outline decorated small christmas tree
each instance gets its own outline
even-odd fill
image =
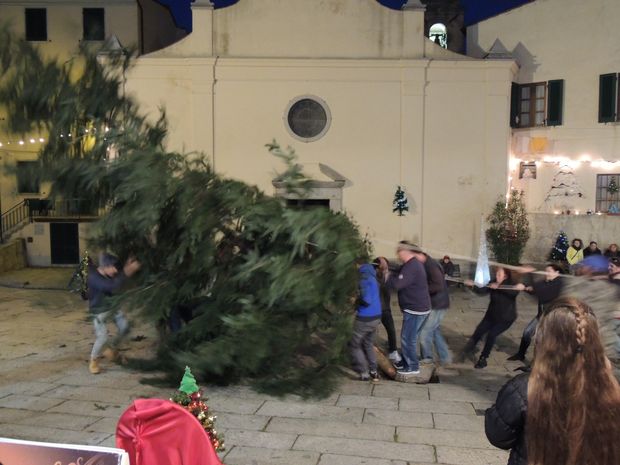
[[[406,194],[404,190],[402,190],[401,186],[398,186],[393,202],[393,212],[398,212],[398,216],[404,216],[404,212],[409,211],[408,200]]]
[[[88,272],[89,266],[91,262],[88,251],[86,250],[83,255],[78,266],[71,279],[68,287],[70,288],[71,292],[79,293],[83,300],[88,300]]]
[[[511,265],[518,265],[530,235],[529,224],[526,211],[523,192],[513,190],[507,202],[501,200],[497,202],[493,211],[487,219],[489,225],[486,234],[495,258],[498,262]]]
[[[562,230],[557,237],[556,242],[551,251],[549,255],[549,261],[560,262],[566,261],[566,253],[568,249],[569,245],[568,239],[565,233]]]
[[[206,403],[208,399],[202,397],[202,393],[189,367],[185,367],[185,372],[178,390],[170,400],[181,406],[194,415],[200,423],[207,433],[214,448],[218,453],[225,450],[223,438],[218,433],[215,428],[215,421],[217,417],[212,414]]]
[[[618,193],[620,189],[616,180],[616,178],[612,177],[608,184],[607,189],[608,192],[613,195]]]

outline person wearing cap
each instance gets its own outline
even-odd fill
[[[106,299],[119,289],[127,278],[139,270],[141,264],[134,258],[128,259],[119,273],[120,264],[118,258],[112,254],[103,253],[100,257],[98,267],[90,266],[87,280],[88,286],[89,310],[93,318],[94,329],[96,338],[92,348],[89,366],[89,371],[93,374],[97,374],[101,371],[98,363],[98,359],[102,353],[108,358],[115,361],[119,359],[117,346],[127,334],[129,330],[129,324],[124,314],[119,309],[114,316],[114,321],[117,327],[117,334],[110,346],[103,350],[108,341],[108,333],[106,325],[106,320],[110,313],[106,305]]]
[[[431,310],[431,302],[426,274],[423,263],[416,258],[416,254],[421,254],[422,250],[416,245],[406,241],[400,241],[397,248],[397,256],[403,264],[399,272],[392,272],[387,275],[386,283],[388,287],[397,290],[399,305],[403,314],[403,321],[401,333],[402,364],[396,365],[399,375],[406,376],[419,374],[419,361],[417,355],[417,345],[418,335]]]

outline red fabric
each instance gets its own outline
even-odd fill
[[[116,446],[125,450],[129,455],[131,465],[222,465],[206,432],[196,418],[189,412],[173,402],[159,399],[138,399],[124,412],[119,421],[116,432]]]

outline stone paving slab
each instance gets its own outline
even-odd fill
[[[18,409],[23,409],[37,411],[44,411],[49,409],[62,403],[63,399],[56,399],[33,396],[28,396],[16,394],[11,394],[0,399],[0,407],[4,407]]]
[[[6,437],[37,441],[62,443],[85,444],[97,445],[111,435],[108,433],[77,431],[52,427],[25,425],[1,424],[2,436]]]
[[[18,393],[22,395],[37,396],[58,387],[59,384],[39,382],[22,382],[1,386],[0,387],[0,398],[10,394]]]
[[[42,413],[35,416],[27,417],[17,421],[15,423],[23,425],[41,426],[46,427],[72,430],[77,431],[82,431],[94,423],[100,420],[100,417],[79,415],[79,414],[54,413]],[[101,431],[92,430],[87,428],[93,432],[101,432]],[[108,432],[106,429],[104,432]]]
[[[371,409],[367,409],[364,416],[364,423],[397,426],[423,427],[432,428],[434,424],[431,413],[411,412]]]
[[[294,431],[298,434],[304,434],[316,436],[335,437],[340,437],[356,439],[364,439],[386,441],[393,441],[395,434],[395,427],[391,426],[374,424],[357,424],[346,422],[307,419],[273,418],[267,426],[266,431],[275,432],[290,432]]]
[[[109,432],[115,433],[119,418],[113,417],[105,417],[103,418],[98,418],[97,421],[89,425],[86,429],[86,431],[92,432],[111,433]]]
[[[316,465],[319,460],[320,455],[318,452],[268,449],[257,447],[247,447],[235,446],[225,455],[224,462],[227,465]]]
[[[73,414],[73,413],[78,412],[83,415],[104,417],[119,418],[128,406],[129,405],[124,405],[101,402],[72,400],[68,401],[65,401],[54,407],[49,409],[48,412],[53,412]]]
[[[487,440],[484,434],[477,431],[460,431],[456,430],[446,433],[446,431],[432,428],[421,428],[397,427],[396,435],[398,442],[417,444],[423,444],[437,446],[441,445],[470,448],[495,449]]]
[[[345,395],[341,395],[336,405],[342,407],[374,408],[388,410],[398,410],[398,398],[382,398],[371,396]]]
[[[451,465],[505,465],[508,461],[508,453],[498,449],[488,450],[452,447],[437,446],[437,458],[440,463]]]
[[[140,393],[133,390],[126,390],[92,386],[85,387],[81,386],[74,386],[64,385],[47,392],[42,395],[45,398],[52,398],[70,400],[86,400],[100,402],[119,403],[125,405],[129,405],[135,398],[140,397]]]
[[[216,421],[219,428],[235,429],[254,430],[260,431],[264,430],[271,417],[266,416],[228,413],[221,413],[215,412],[217,418]],[[280,431],[283,432],[290,432],[291,430],[286,431]]]
[[[393,383],[393,382],[382,381],[380,384],[375,385],[373,390],[372,395],[376,397],[401,398],[411,399],[428,400],[429,398],[428,387],[412,384]]]
[[[0,408],[0,423],[16,423],[20,420],[26,418],[38,415],[39,412],[28,410],[22,409],[4,408]]]
[[[472,403],[466,402],[439,401],[421,400],[414,400],[401,398],[399,404],[399,410],[403,411],[416,412],[441,413],[470,415],[475,414],[475,409]]]
[[[367,458],[330,454],[323,454],[318,465],[408,465],[408,462],[397,460],[388,460],[373,458]]]
[[[440,429],[467,431],[477,431],[484,432],[484,417],[472,415],[455,415],[439,413],[433,413],[435,428]]]
[[[305,450],[333,454],[338,454],[370,458],[410,461],[416,460],[420,461],[433,462],[435,459],[435,452],[434,448],[430,446],[405,444],[390,442],[362,440],[354,439],[319,437],[315,436],[301,435],[295,443],[293,448],[296,450]]]
[[[257,413],[261,414],[258,410],[264,405],[266,401],[259,399],[251,400],[253,399],[246,399],[235,397],[223,397],[218,395],[216,396],[209,396],[209,404],[212,405],[215,413],[253,414]]]
[[[320,404],[290,403],[278,401],[268,401],[255,413],[262,415],[278,417],[297,418],[328,419],[361,423],[364,412],[364,408],[350,408],[320,405]]]
[[[250,447],[260,447],[270,449],[282,449],[286,450],[291,448],[298,436],[297,434],[285,433],[278,433],[240,430],[232,429],[227,429],[225,440],[227,444]]]

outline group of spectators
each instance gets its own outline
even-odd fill
[[[571,267],[576,265],[588,257],[593,256],[603,256],[609,259],[614,258],[620,258],[620,251],[617,244],[615,243],[610,244],[603,253],[599,248],[597,241],[591,241],[588,247],[584,248],[584,244],[582,240],[576,237],[571,243],[571,246],[567,249],[566,256],[566,260]]]

